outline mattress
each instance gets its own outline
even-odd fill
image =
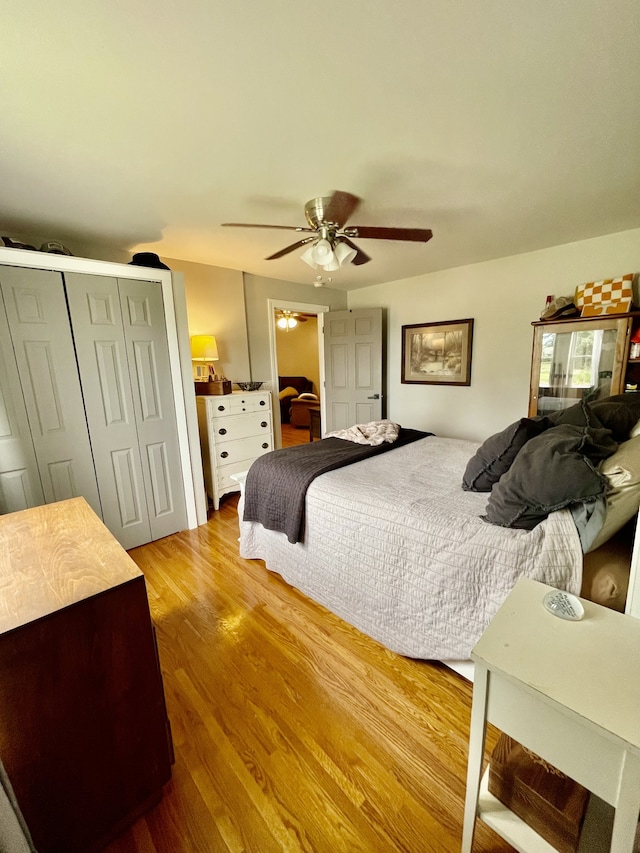
[[[402,655],[420,659],[463,660],[469,657],[471,650],[521,574],[579,595],[581,583],[582,555],[579,538],[569,510],[556,511],[531,531],[504,528],[490,524],[481,519],[488,495],[463,491],[461,484],[465,466],[478,447],[478,443],[432,436],[318,477],[307,489],[304,541],[291,545],[283,533],[265,530],[259,523],[242,521],[242,495],[239,503],[240,553],[243,558],[263,560],[269,570],[279,573],[286,581],[386,647]]]

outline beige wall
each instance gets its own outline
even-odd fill
[[[310,317],[304,322],[299,322],[296,327],[287,331],[276,327],[276,343],[279,375],[300,375],[305,376],[313,382],[313,392],[319,394],[319,380],[318,325],[316,317]]]
[[[172,270],[184,273],[189,331],[190,335],[201,334],[213,334],[216,338],[220,359],[215,365],[216,372],[221,373],[233,381],[244,381],[250,379],[249,356],[242,272],[188,262],[177,259],[163,259]]]
[[[527,413],[530,365],[533,331],[530,323],[539,318],[547,294],[571,296],[579,283],[640,271],[640,229],[511,257],[430,274],[349,292],[349,308],[380,306],[386,311],[387,387],[387,416],[405,426],[429,430],[440,435],[482,440]],[[402,325],[452,320],[474,318],[471,387],[400,384]]]
[[[268,299],[285,302],[305,303],[311,305],[326,305],[332,310],[340,310],[347,307],[347,296],[345,292],[252,275],[245,272],[244,277],[250,361],[253,379],[260,380],[268,379],[271,373],[270,358],[269,328],[274,319],[269,316]],[[300,370],[295,370],[294,375],[300,375]]]

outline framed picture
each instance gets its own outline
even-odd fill
[[[407,384],[429,384],[469,386],[471,382],[471,366],[473,319],[464,319],[455,321],[406,325],[402,326],[402,365],[401,382]]]

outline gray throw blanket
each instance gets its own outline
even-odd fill
[[[319,475],[426,437],[433,433],[400,428],[397,441],[374,446],[357,444],[340,438],[327,438],[320,441],[273,451],[257,458],[250,467],[245,484],[243,521],[260,522],[266,529],[284,532],[291,543],[302,541],[304,526],[304,503],[308,485]]]

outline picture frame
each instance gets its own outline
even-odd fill
[[[421,323],[402,326],[402,354],[401,383],[406,384],[424,384],[469,386],[471,382],[471,367],[474,319],[463,319],[443,322]]]

